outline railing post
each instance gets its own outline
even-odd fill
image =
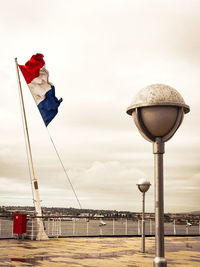
[[[13,219],[11,222],[12,235],[10,236],[13,237],[14,236],[13,231]],[[1,235],[1,220],[0,222],[0,237]]]
[[[54,237],[55,233],[55,218],[53,218],[52,225],[52,234]]]
[[[55,218],[55,236],[58,237],[58,220],[59,219]]]
[[[31,240],[33,240],[34,235],[33,231],[34,219],[35,218],[31,218],[32,222],[31,220]]]
[[[126,217],[125,226],[125,235],[127,235],[128,229],[128,224],[127,219]]]
[[[57,231],[58,233],[57,229],[58,231],[57,226],[57,218],[55,218],[54,221],[54,234],[57,238]]]
[[[113,217],[113,236],[115,233],[115,219]]]
[[[53,217],[51,221],[50,220],[50,225],[51,227],[50,226],[51,231],[51,235],[53,235]]]
[[[188,220],[186,220],[186,235],[190,234],[189,233],[189,229],[187,228],[189,228],[188,225]]]
[[[48,217],[47,224],[47,234],[49,237],[49,223],[50,221]]]
[[[176,235],[176,223],[174,218],[174,235]]]
[[[101,219],[100,220],[99,226],[100,230],[100,236],[102,236],[102,232]]]
[[[58,219],[54,218],[54,236],[57,236],[57,220]]]
[[[138,235],[141,235],[140,228],[140,222],[138,218]]]
[[[200,219],[199,221],[199,236],[200,234]]]
[[[73,237],[75,234],[75,218],[73,218]]]
[[[150,235],[152,235],[152,220],[150,218]]]
[[[1,228],[1,219],[0,222],[0,238],[1,236],[1,231],[2,233]],[[12,232],[13,233],[13,229]],[[12,235],[13,235],[14,234],[12,234]]]
[[[62,221],[60,217],[59,220],[59,235],[62,236]]]
[[[88,237],[89,229],[89,222],[87,218],[86,225],[86,233]]]

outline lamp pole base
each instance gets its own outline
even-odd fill
[[[155,257],[154,259],[153,266],[156,267],[167,267],[167,262],[165,258],[163,257]]]

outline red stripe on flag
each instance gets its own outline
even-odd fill
[[[28,85],[34,78],[35,78],[39,76],[39,72],[42,67],[44,66],[45,62],[43,59],[44,56],[41,54],[37,53],[36,55],[33,55],[29,61],[24,64],[26,65],[19,65],[19,67]]]

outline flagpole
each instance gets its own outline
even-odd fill
[[[33,161],[31,149],[29,134],[28,130],[28,126],[26,116],[25,108],[22,90],[21,82],[20,78],[18,65],[17,58],[15,58],[15,59],[17,74],[19,89],[19,93],[20,97],[22,114],[24,126],[25,134],[25,138],[27,143],[28,157],[28,161],[31,172],[31,181],[33,196],[34,204],[35,206],[36,216],[42,216],[42,213],[40,200],[38,187],[38,183],[35,175]],[[48,237],[45,232],[44,229],[43,223],[41,218],[37,218],[37,223],[38,229],[37,233],[36,240],[44,240],[48,239]]]

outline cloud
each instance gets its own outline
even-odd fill
[[[27,86],[22,77],[22,84],[34,163],[44,205],[78,206],[49,139],[49,132],[52,137],[73,183],[85,207],[123,209],[140,209],[140,195],[135,185],[140,175],[149,178],[153,182],[153,162],[152,145],[141,137],[136,128],[131,117],[126,114],[126,110],[137,91],[151,83],[165,83],[177,89],[191,108],[191,112],[185,116],[183,123],[172,139],[166,143],[165,164],[165,176],[166,210],[184,210],[183,200],[187,197],[189,210],[197,209],[199,201],[197,192],[200,154],[199,125],[199,50],[199,0],[163,2],[157,0],[145,1],[84,1],[37,1],[33,3],[21,0],[14,3],[7,1],[2,4],[0,13],[2,45],[0,75],[2,91],[0,102],[0,122],[2,126],[0,133],[0,177],[4,184],[2,203],[13,201],[5,196],[18,197],[18,203],[27,203],[25,189],[16,194],[11,190],[12,184],[30,183],[29,179],[21,118],[14,59],[17,55],[19,63],[23,64],[36,52],[44,52],[47,68],[50,73],[50,81],[55,84],[57,96],[64,99],[59,109],[59,113],[50,125],[47,132]],[[153,210],[153,185],[148,194],[149,199],[148,208]]]

